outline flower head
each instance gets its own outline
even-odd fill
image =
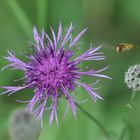
[[[34,51],[31,55],[26,57],[30,60],[26,63],[20,60],[16,57],[14,53],[8,52],[9,56],[5,58],[11,63],[3,68],[11,67],[15,69],[21,70],[25,72],[24,76],[25,80],[24,84],[17,87],[10,86],[6,86],[2,87],[7,90],[1,94],[7,93],[12,94],[23,89],[30,88],[34,90],[34,95],[32,99],[28,102],[27,110],[34,113],[37,119],[42,120],[44,111],[49,109],[51,110],[50,117],[50,124],[52,123],[54,116],[58,124],[57,112],[57,108],[59,100],[58,99],[63,96],[67,99],[68,103],[68,107],[71,106],[72,111],[75,117],[76,115],[76,109],[75,102],[71,95],[71,92],[75,93],[76,86],[83,87],[94,100],[95,101],[98,99],[102,99],[95,91],[93,87],[85,83],[81,78],[82,75],[97,77],[108,78],[110,77],[99,73],[107,69],[107,67],[100,70],[91,69],[87,71],[82,71],[82,68],[79,67],[79,64],[84,61],[102,60],[106,59],[103,53],[98,51],[102,46],[96,47],[91,47],[79,56],[75,58],[73,57],[75,53],[75,49],[80,38],[86,31],[87,29],[82,30],[73,40],[72,37],[72,32],[74,28],[71,24],[66,33],[64,37],[62,37],[62,26],[60,22],[57,37],[52,27],[51,30],[53,40],[50,39],[49,35],[42,30],[41,35],[37,32],[36,26],[33,30],[34,34],[35,45],[33,43]],[[51,107],[46,106],[49,98],[52,102]],[[65,115],[67,111],[63,114]],[[47,41],[47,43],[44,42]]]
[[[138,65],[130,66],[128,70],[125,74],[125,82],[129,88],[130,88],[136,91],[136,90],[140,90],[140,64],[136,64]]]

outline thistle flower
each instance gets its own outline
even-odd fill
[[[134,90],[135,91],[140,90],[140,64],[137,64],[133,66],[130,66],[128,70],[125,74],[125,83],[127,84],[128,88],[130,88]]]
[[[97,47],[91,47],[79,56],[75,58],[73,57],[75,53],[75,49],[81,36],[85,33],[87,29],[82,30],[73,40],[72,37],[72,32],[74,28],[72,24],[71,24],[66,33],[64,37],[62,37],[62,26],[60,22],[57,37],[52,27],[51,30],[53,40],[50,39],[49,35],[42,30],[41,35],[37,32],[36,26],[33,28],[35,44],[33,44],[34,50],[33,54],[26,57],[30,60],[26,63],[16,58],[14,53],[8,51],[9,56],[5,58],[11,63],[2,69],[9,67],[13,67],[11,68],[24,71],[25,73],[24,77],[25,79],[24,85],[16,86],[18,87],[9,86],[5,86],[2,88],[7,90],[1,94],[9,93],[8,96],[18,91],[28,88],[34,89],[34,94],[33,98],[29,102],[27,108],[28,112],[34,112],[37,119],[42,120],[44,111],[49,109],[51,110],[50,117],[50,124],[52,123],[54,116],[58,125],[57,109],[59,100],[62,96],[66,98],[68,102],[67,110],[64,114],[64,117],[70,105],[75,118],[76,116],[76,108],[74,99],[72,97],[71,93],[75,93],[75,88],[78,86],[83,87],[94,100],[95,101],[98,99],[104,99],[98,95],[93,87],[83,81],[80,77],[83,75],[95,77],[108,78],[110,77],[99,73],[109,68],[107,67],[99,70],[91,69],[86,71],[82,71],[82,67],[81,69],[78,65],[85,61],[102,60],[106,59],[102,52],[99,52],[101,46]],[[50,107],[47,106],[48,99],[51,99],[52,103]],[[45,44],[45,38],[48,41]]]

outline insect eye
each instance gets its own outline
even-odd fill
[[[119,49],[119,51],[122,51],[122,48],[124,47],[120,46]]]

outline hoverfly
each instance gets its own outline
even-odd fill
[[[124,52],[129,50],[135,47],[134,46],[134,45],[130,43],[121,43],[117,45],[116,44],[115,48],[117,52]]]

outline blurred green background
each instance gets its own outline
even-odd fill
[[[52,26],[56,32],[60,20],[65,31],[71,22],[76,26],[74,34],[77,34],[83,27],[88,27],[88,31],[81,40],[84,41],[83,50],[87,49],[91,41],[96,46],[103,44],[102,52],[103,50],[108,60],[101,62],[92,62],[89,64],[98,69],[105,66],[110,65],[110,68],[104,73],[112,77],[112,80],[101,79],[101,82],[97,85],[101,87],[98,91],[105,100],[94,103],[84,90],[80,89],[79,88],[77,97],[79,100],[88,99],[86,103],[81,106],[88,111],[101,121],[106,129],[111,132],[112,136],[117,140],[124,126],[123,120],[128,116],[128,109],[126,106],[130,101],[131,92],[124,83],[124,73],[128,68],[129,66],[140,63],[140,0],[23,0],[0,0],[0,49],[1,47],[0,56],[0,68],[7,64],[3,57],[7,55],[7,50],[15,50],[18,57],[22,59],[18,52],[24,51],[28,51],[28,41],[33,41],[33,37],[32,28],[35,24],[39,30],[44,27],[46,32],[50,33],[49,27]],[[75,120],[70,109],[64,121],[61,118],[65,109],[66,103],[62,101],[59,108],[59,121],[60,125],[58,128],[55,122],[49,127],[49,113],[46,112],[44,118],[44,127],[38,140],[106,140],[98,127],[87,118],[84,114],[77,110],[77,120]],[[27,105],[16,102],[15,99],[30,99],[33,95],[32,91],[21,91],[9,97],[5,95],[0,96],[0,140],[10,140],[8,133],[8,119],[12,111],[20,107],[24,107]],[[124,140],[140,140],[140,134],[139,132],[140,128],[140,95],[138,91],[135,100],[135,107],[129,123],[129,129],[127,134],[131,136],[125,136]],[[18,85],[18,83],[13,81],[23,76],[22,72],[5,70],[4,72],[0,73],[0,85]],[[114,50],[115,45],[122,42],[133,43],[136,47],[133,49],[124,53],[119,53]],[[84,77],[85,79],[91,82],[96,79]]]

